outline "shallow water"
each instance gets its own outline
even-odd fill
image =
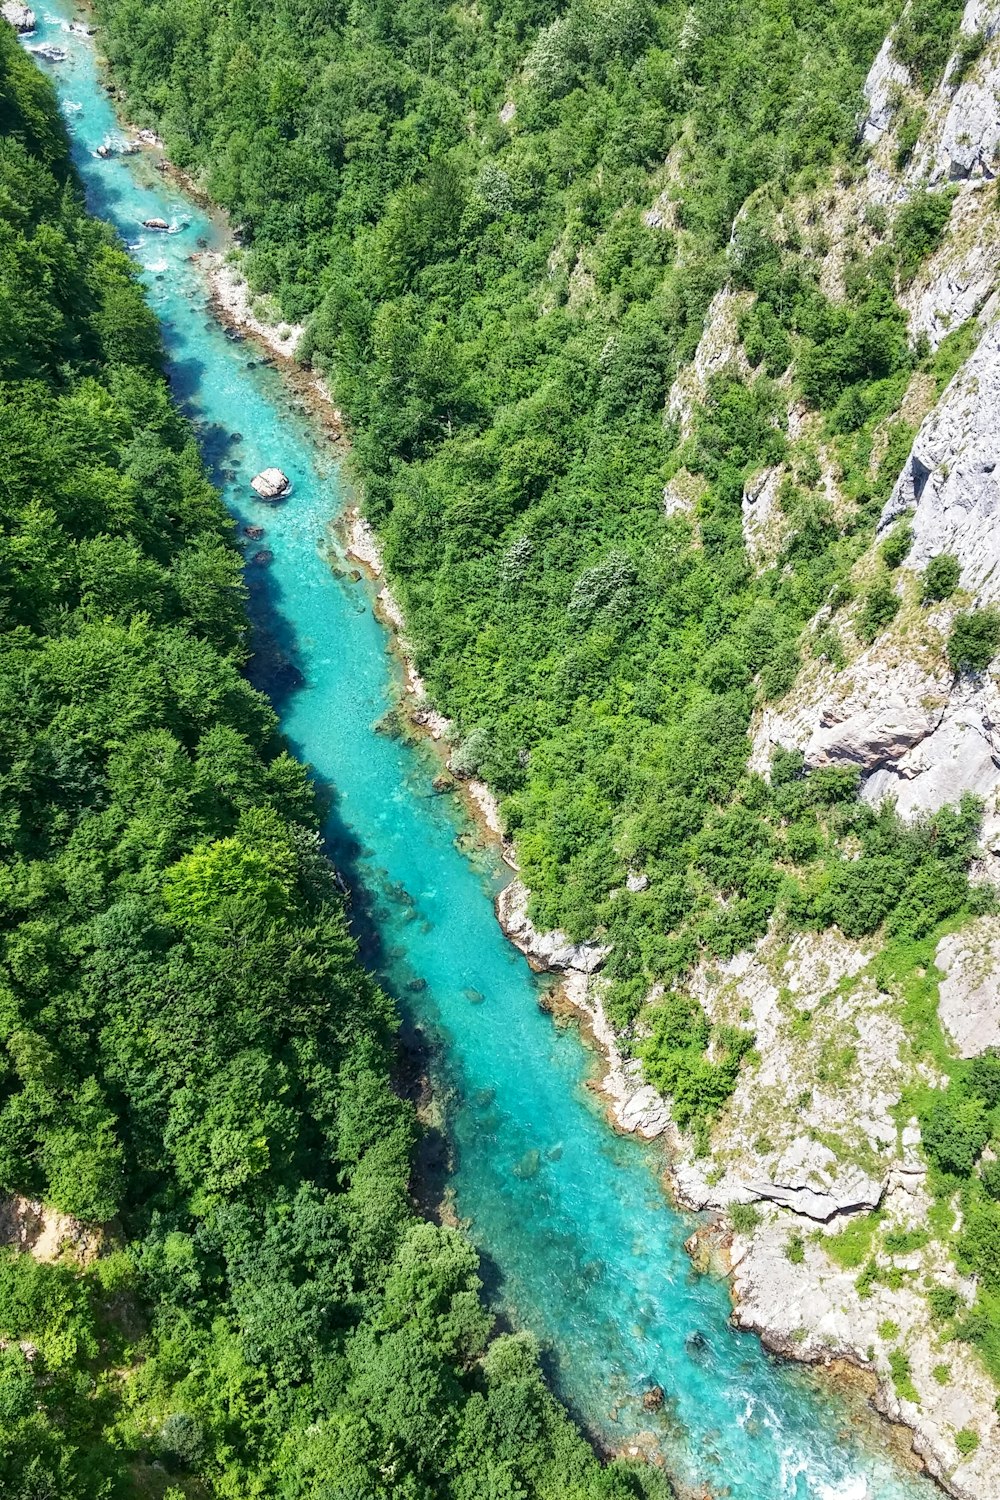
[[[491,1295],[510,1321],[539,1335],[556,1388],[595,1435],[615,1447],[652,1432],[676,1478],[745,1500],[921,1500],[933,1486],[895,1468],[856,1412],[804,1370],[771,1361],[756,1340],[728,1328],[728,1293],[722,1282],[694,1274],[682,1247],[693,1221],[669,1209],[658,1184],[654,1150],[611,1133],[586,1082],[590,1061],[574,1027],[558,1027],[539,1005],[541,986],[493,920],[491,900],[506,875],[490,855],[467,856],[457,844],[467,832],[452,798],[434,796],[428,754],[375,733],[373,725],[394,701],[399,677],[384,630],[373,616],[371,586],[330,568],[327,525],[345,502],[335,458],[324,452],[292,396],[251,345],[230,340],[208,313],[206,289],[190,259],[200,241],[219,244],[214,222],[155,172],[151,155],[101,160],[94,150],[122,135],[97,77],[92,42],[66,31],[70,7],[51,6],[28,45],[52,40],[67,49],[67,61],[50,66],[92,209],[116,225],[135,257],[164,330],[174,390],[198,424],[204,449],[237,519],[264,525],[270,565],[248,563],[257,643],[256,679],[272,696],[291,744],[336,794],[328,832],[336,856],[356,883],[359,924],[370,956],[414,1023],[436,1042],[439,1095],[446,1101],[456,1207],[484,1256]],[[291,475],[294,494],[278,509],[256,502],[247,482],[258,469],[274,463]],[[669,1394],[664,1414],[643,1414],[640,1394],[654,1381]],[[163,217],[177,232],[146,232],[142,220]]]

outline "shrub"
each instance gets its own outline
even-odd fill
[[[967,672],[982,672],[988,667],[1000,645],[1000,612],[993,609],[983,609],[960,614],[955,619],[948,645],[949,662],[956,673]]]
[[[976,1451],[980,1444],[980,1437],[971,1429],[965,1428],[955,1432],[955,1446],[963,1457],[968,1457]]]
[[[900,608],[900,601],[887,581],[880,580],[865,594],[855,625],[857,634],[866,644],[871,644],[876,638],[892,621]]]
[[[954,192],[932,193],[924,190],[914,194],[899,211],[893,229],[892,243],[901,279],[905,282],[912,280],[920,266],[940,243],[950,216]]]
[[[786,1243],[785,1252],[787,1259],[793,1264],[800,1264],[804,1261],[805,1255],[804,1242],[801,1233],[795,1231],[790,1234]]]
[[[935,1380],[939,1385],[944,1386],[950,1382],[951,1374],[950,1366],[943,1363],[939,1363],[933,1367],[932,1373]]]
[[[898,1394],[902,1399],[917,1403],[920,1398],[912,1382],[910,1361],[904,1350],[898,1348],[890,1351],[888,1357],[892,1378]]]
[[[924,572],[922,597],[925,603],[940,601],[949,597],[957,587],[961,573],[961,566],[954,554],[942,553],[931,559]]]
[[[884,1239],[884,1248],[887,1254],[894,1255],[906,1254],[923,1248],[928,1242],[928,1232],[923,1229],[902,1230],[898,1229],[888,1232]]]
[[[981,1178],[983,1189],[992,1200],[1000,1202],[1000,1161],[993,1161],[988,1163],[984,1163],[981,1168]]]
[[[936,1098],[922,1124],[923,1141],[926,1153],[935,1166],[952,1175],[966,1178],[970,1175],[989,1137],[989,1127],[983,1102],[953,1085]]]
[[[894,570],[900,566],[910,551],[913,541],[913,533],[912,526],[908,520],[903,520],[895,525],[880,549],[881,556],[887,568]]]
[[[728,1211],[731,1224],[736,1233],[746,1235],[750,1234],[761,1224],[761,1216],[755,1205],[735,1203],[731,1205]]]
[[[954,1288],[939,1285],[933,1287],[928,1291],[927,1300],[931,1313],[934,1318],[942,1321],[954,1317],[961,1305],[961,1298]]]
[[[954,89],[962,82],[969,70],[984,52],[988,39],[986,32],[981,29],[970,34],[960,33],[955,48],[953,64],[948,77],[948,85]]]
[[[192,1415],[182,1412],[173,1412],[166,1417],[160,1430],[160,1445],[166,1456],[179,1467],[194,1468],[201,1462],[204,1450],[204,1437],[201,1425]]]

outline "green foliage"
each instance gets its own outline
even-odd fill
[[[895,524],[888,537],[881,545],[879,551],[885,566],[893,571],[900,566],[910,551],[913,541],[913,531],[908,521],[904,520]]]
[[[981,1098],[969,1095],[957,1086],[953,1086],[941,1094],[933,1103],[922,1125],[924,1147],[931,1161],[943,1171],[962,1178],[970,1175],[989,1137],[989,1127],[986,1108]]]
[[[649,1036],[636,1048],[644,1062],[647,1079],[662,1093],[672,1099],[675,1118],[683,1126],[713,1118],[732,1093],[744,1058],[754,1043],[752,1034],[730,1027],[712,1029],[697,1002],[675,991],[648,1010]],[[711,1041],[714,1061],[706,1054]]]
[[[900,608],[900,600],[890,583],[884,579],[877,580],[863,597],[860,610],[855,622],[855,628],[862,641],[869,644],[873,642],[894,619]]]
[[[948,655],[950,664],[955,672],[981,672],[987,668],[1000,647],[1000,612],[992,609],[982,609],[959,614],[955,617],[948,643]]]
[[[797,1265],[803,1263],[805,1256],[805,1249],[802,1235],[798,1231],[794,1231],[788,1236],[785,1247],[785,1254],[790,1263]]]
[[[967,1457],[976,1452],[980,1445],[980,1436],[970,1428],[964,1428],[955,1432],[954,1436],[955,1446],[963,1457]]]
[[[845,1269],[855,1269],[860,1267],[868,1260],[874,1236],[882,1218],[881,1211],[857,1216],[847,1221],[842,1229],[835,1234],[824,1237],[823,1248],[834,1262]]]
[[[942,1321],[954,1317],[961,1305],[961,1300],[954,1288],[943,1286],[934,1286],[927,1292],[927,1300],[933,1317]]]
[[[901,1348],[896,1348],[889,1351],[888,1358],[892,1378],[898,1395],[903,1399],[915,1403],[919,1403],[919,1395],[912,1381],[912,1368],[908,1355]]]
[[[761,1216],[759,1210],[752,1204],[733,1203],[728,1210],[728,1216],[734,1232],[743,1235],[751,1235],[761,1222]]]
[[[900,209],[893,226],[892,245],[903,283],[911,281],[922,263],[940,244],[948,223],[955,194],[953,190],[936,193],[923,189],[913,194]]]
[[[961,573],[961,566],[957,558],[952,554],[942,553],[931,559],[923,573],[923,599],[925,603],[937,602],[948,598],[957,588]]]
[[[107,1228],[105,1253],[88,1268],[0,1252],[0,1494],[66,1500],[343,1495],[373,1497],[572,1496],[577,1500],[662,1494],[659,1478],[600,1464],[541,1381],[536,1349],[521,1339],[489,1340],[475,1251],[457,1231],[415,1221],[408,1197],[415,1114],[391,1087],[397,1019],[391,1003],[359,965],[335,877],[319,846],[318,811],[305,770],[282,749],[272,708],[245,680],[244,593],[229,523],[162,377],[156,328],[125,255],[82,210],[53,96],[4,26],[0,31],[0,542],[0,722],[4,769],[0,795],[0,1194],[20,1193]],[[277,63],[266,94],[279,135],[295,113],[300,79]],[[447,232],[453,185],[445,173],[423,188],[432,232]],[[421,245],[399,246],[398,275]]]
[[[911,70],[924,90],[928,92],[939,79],[958,35],[958,25],[963,9],[962,0],[912,0],[894,30],[893,50],[900,61]]]

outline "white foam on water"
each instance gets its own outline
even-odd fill
[[[870,1490],[865,1477],[853,1477],[840,1484],[834,1486],[824,1485],[820,1491],[820,1500],[870,1500]]]

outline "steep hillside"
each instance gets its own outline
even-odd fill
[[[614,1055],[609,1087],[623,1126],[670,1134],[680,1195],[730,1214],[740,1319],[806,1357],[834,1348],[877,1372],[886,1404],[916,1426],[922,1451],[957,1494],[986,1497],[1000,1484],[1000,1280],[998,866],[996,437],[1000,7],[992,3],[816,4],[795,0],[444,7],[418,3],[364,14],[288,0],[274,8],[101,0],[111,64],[133,114],[162,124],[175,158],[233,211],[249,249],[239,267],[262,302],[306,323],[299,355],[328,376],[353,428],[355,468],[427,690],[454,727],[453,769],[493,786],[524,882],[501,903],[505,924],[539,962],[561,968]]]
[[[0,1343],[0,1494],[13,1500],[351,1495],[379,1500],[524,1496],[619,1500],[664,1494],[659,1475],[599,1462],[544,1385],[530,1338],[492,1337],[473,1248],[458,1232],[415,1219],[408,1197],[415,1114],[391,1087],[397,1019],[390,1002],[358,964],[335,873],[322,854],[309,775],[282,747],[271,705],[245,681],[244,589],[231,525],[162,375],[159,333],[123,249],[83,211],[54,94],[0,22]]]

